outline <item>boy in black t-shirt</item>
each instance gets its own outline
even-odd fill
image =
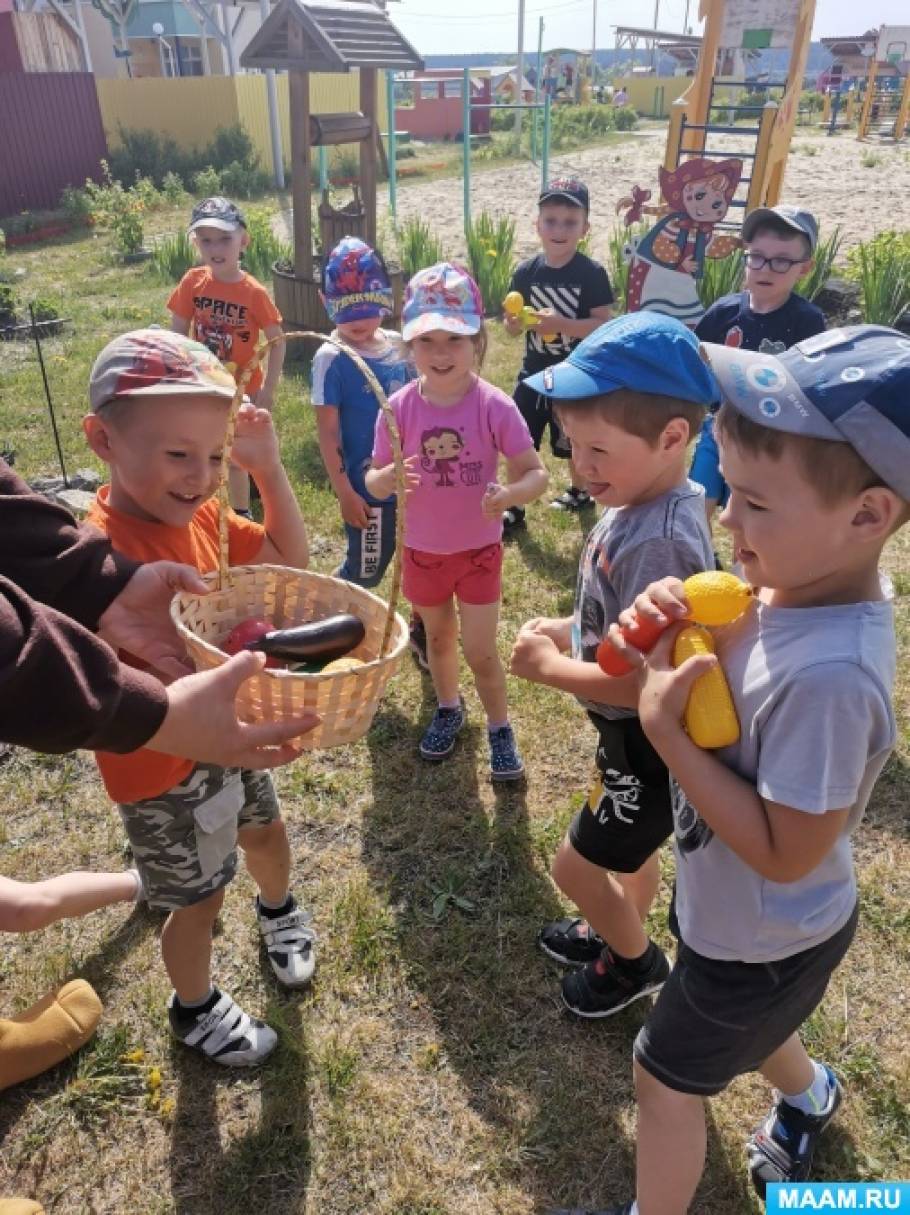
[[[578,244],[588,231],[589,195],[586,185],[575,178],[553,179],[540,195],[536,226],[543,252],[519,264],[513,275],[509,291],[517,291],[536,312],[540,323],[526,332],[525,354],[513,397],[529,428],[537,451],[548,427],[553,455],[569,460],[570,485],[551,505],[558,509],[575,511],[591,504],[589,493],[572,465],[570,448],[554,416],[548,398],[526,388],[523,381],[550,366],[563,361],[580,340],[610,319],[613,293],[604,267],[578,251]],[[524,523],[525,508],[513,507],[505,512],[503,519],[506,532]],[[522,321],[504,314],[503,321],[510,334],[520,334]]]
[[[822,310],[794,291],[795,284],[810,271],[818,237],[818,224],[810,211],[783,205],[772,208],[756,208],[745,217],[742,234],[745,247],[745,291],[721,297],[708,309],[694,330],[700,341],[776,355],[803,340],[824,331],[826,324]],[[713,416],[709,415],[703,424],[690,472],[691,478],[704,487],[709,523],[716,507],[725,505],[728,491],[719,470],[718,451],[713,430]]]

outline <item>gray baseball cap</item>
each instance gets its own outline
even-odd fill
[[[92,410],[96,411],[116,398],[193,394],[232,400],[237,389],[233,378],[211,351],[200,343],[176,332],[159,328],[150,328],[128,332],[110,341],[98,355],[90,373],[89,394]]]
[[[910,502],[910,337],[894,329],[869,324],[830,330],[807,339],[777,355],[706,343],[701,347],[729,405],[757,424],[773,430],[849,444],[888,487]]]
[[[751,241],[757,228],[771,220],[784,224],[796,233],[804,236],[809,240],[810,253],[814,254],[818,240],[818,223],[814,216],[807,210],[787,205],[780,205],[773,207],[759,207],[750,212],[743,221],[742,237],[745,242]]]

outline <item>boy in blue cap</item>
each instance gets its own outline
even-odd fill
[[[347,538],[347,555],[335,575],[365,587],[375,587],[381,580],[395,549],[395,496],[379,502],[365,488],[364,475],[369,467],[379,402],[360,368],[335,345],[326,342],[316,352],[312,372],[312,400],[316,410],[319,447],[326,471],[340,505]],[[334,335],[361,356],[374,373],[388,397],[414,377],[399,335],[382,327],[382,320],[393,312],[393,294],[382,256],[357,237],[346,237],[330,252],[323,269],[321,296],[328,316],[335,326]]]
[[[667,768],[643,734],[638,718],[638,689],[635,677],[609,677],[596,665],[596,651],[611,625],[654,578],[671,572],[680,579],[714,567],[702,490],[685,477],[687,449],[718,389],[692,333],[677,320],[646,311],[617,318],[583,340],[564,362],[527,381],[531,390],[551,396],[561,426],[571,443],[573,458],[594,500],[607,509],[589,536],[581,559],[573,616],[565,619],[533,619],[522,626],[512,655],[512,673],[575,694],[598,731],[597,776],[587,802],[574,819],[553,863],[553,878],[584,915],[545,925],[538,940],[543,952],[566,965],[580,968],[563,979],[562,998],[570,1011],[584,1018],[606,1017],[659,988],[670,972],[668,960],[642,927],[658,885],[657,850],[673,831]]]
[[[817,1142],[842,1100],[841,1085],[830,1067],[809,1057],[797,1033],[818,1005],[857,928],[857,892],[850,840],[897,736],[891,700],[895,668],[894,612],[881,591],[878,569],[883,546],[910,516],[910,339],[897,331],[866,324],[817,335],[776,356],[717,346],[704,347],[725,397],[717,422],[723,471],[732,493],[719,521],[731,531],[737,559],[757,592],[753,606],[736,622],[717,632],[717,658],[702,656],[673,669],[669,660],[676,628],[669,629],[646,659],[627,646],[623,652],[641,668],[639,711],[644,731],[673,774],[677,886],[671,923],[680,942],[676,964],[634,1046],[639,1115],[636,1201],[609,1208],[600,1215],[684,1215],[702,1174],[706,1142],[703,1099],[720,1093],[738,1075],[757,1070],[777,1091],[772,1109],[746,1146],[753,1183],[762,1196],[768,1184],[808,1179]],[[738,742],[715,753],[698,749],[680,722],[693,680],[720,660],[742,725]],[[686,609],[680,583],[664,579],[636,599],[636,614],[656,622],[677,621]]]

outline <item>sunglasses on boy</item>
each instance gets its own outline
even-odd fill
[[[807,257],[796,259],[792,259],[781,256],[766,257],[758,253],[752,252],[747,252],[744,257],[745,262],[748,268],[754,270],[761,270],[767,265],[772,272],[782,274],[789,272],[792,267],[806,262],[811,259]]]

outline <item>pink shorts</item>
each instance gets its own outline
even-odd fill
[[[454,596],[466,604],[483,605],[499,602],[501,595],[501,571],[503,556],[503,547],[501,541],[480,548],[448,554],[431,553],[403,546],[402,589],[405,596],[416,607],[433,607],[442,605]]]

